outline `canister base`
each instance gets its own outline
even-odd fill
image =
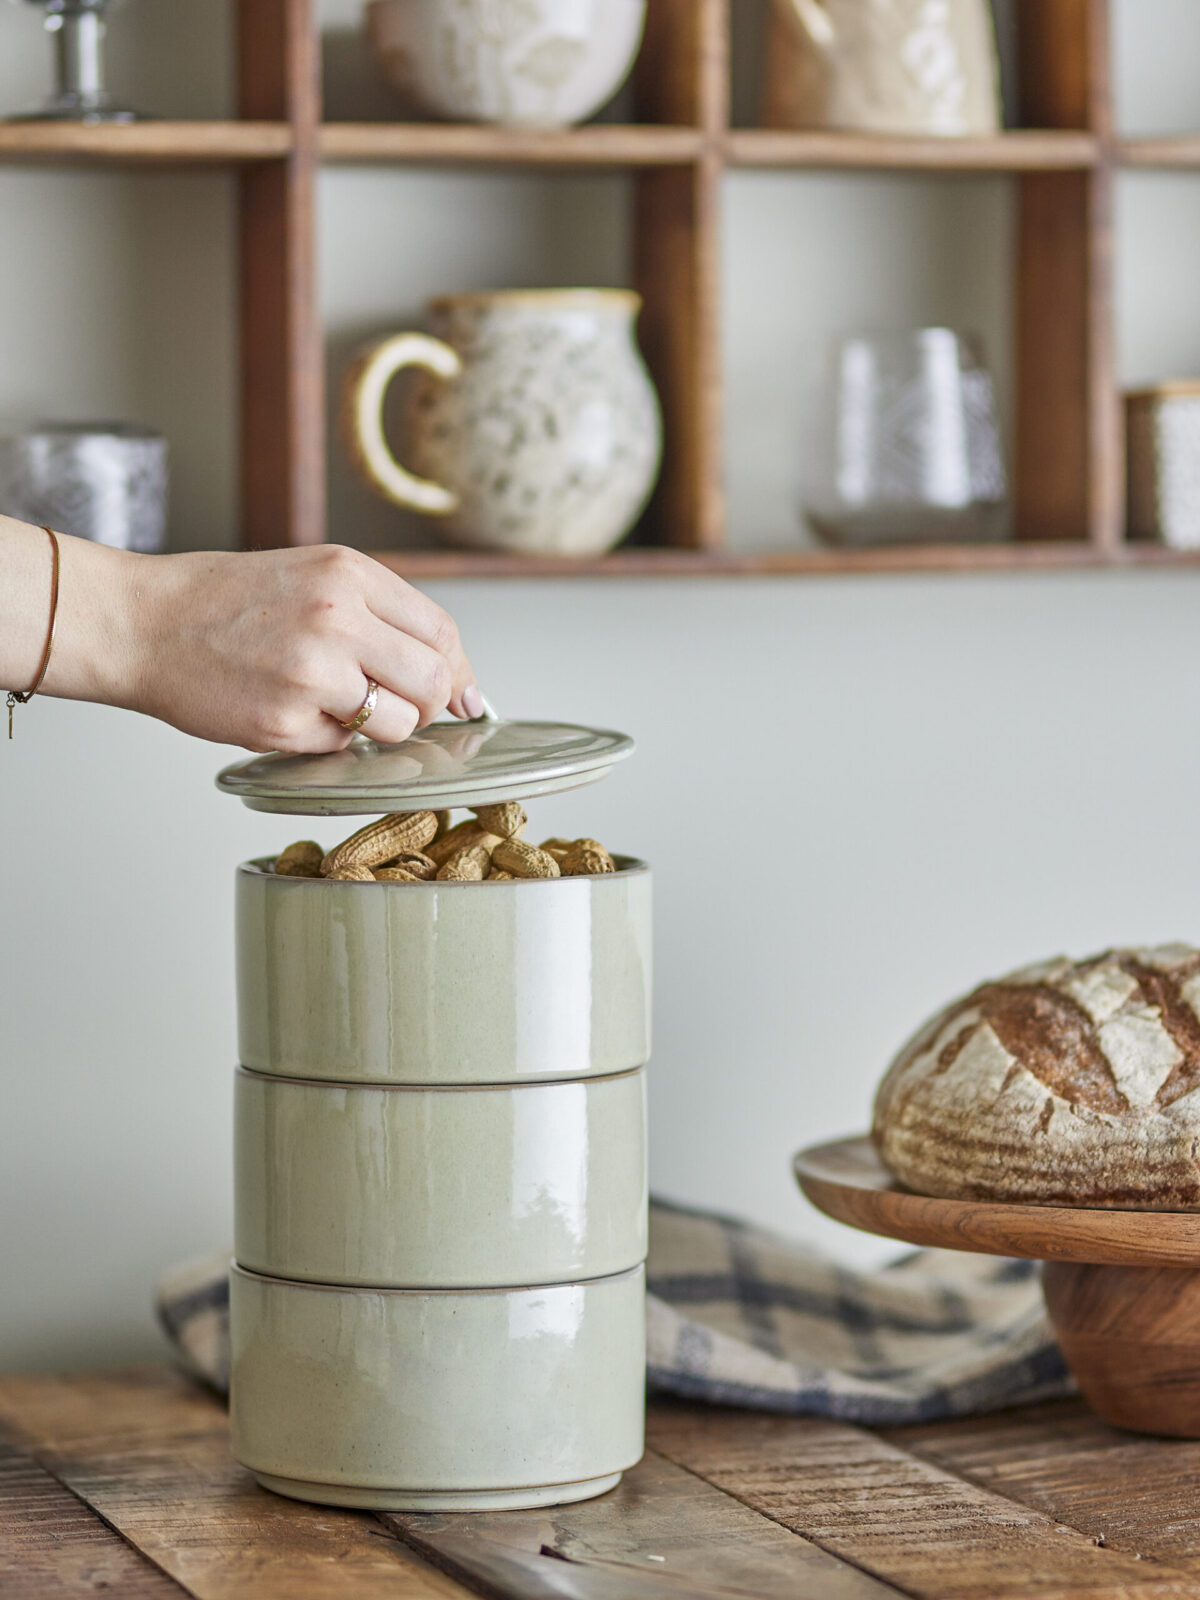
[[[272,1492],[301,1501],[367,1510],[438,1512],[460,1512],[541,1508],[593,1498],[615,1487],[621,1480],[622,1472],[563,1484],[505,1490],[460,1490],[428,1491],[370,1488],[316,1483],[263,1473],[254,1473],[259,1484]]]

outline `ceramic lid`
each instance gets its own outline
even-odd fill
[[[399,745],[383,745],[359,736],[343,751],[321,755],[262,754],[224,768],[216,784],[257,811],[312,815],[362,815],[422,809],[444,809],[552,794],[594,783],[634,750],[633,740],[624,734],[560,722],[482,720],[432,724]]]

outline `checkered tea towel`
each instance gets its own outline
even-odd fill
[[[660,1201],[652,1202],[648,1280],[648,1376],[652,1389],[700,1401],[830,1417],[876,1425],[927,1421],[1026,1403],[1070,1392],[1071,1383],[1044,1314],[1036,1263],[946,1251],[919,1251],[875,1272],[852,1271],[809,1246],[729,1218]],[[173,1269],[159,1288],[158,1312],[169,1339],[190,1369],[223,1393],[228,1383],[228,1252]]]

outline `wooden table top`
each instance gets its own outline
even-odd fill
[[[541,1511],[451,1516],[345,1512],[291,1502],[262,1491],[229,1455],[227,1419],[219,1403],[180,1376],[156,1368],[126,1372],[0,1379],[0,1596],[12,1600],[105,1595],[110,1600],[335,1600],[446,1600],[477,1594],[511,1600],[734,1600],[880,1600],[894,1594],[956,1600],[1031,1597],[1041,1600],[1200,1600],[1200,1442],[1142,1438],[1103,1425],[1078,1402],[1062,1402],[951,1423],[885,1431],[814,1419],[667,1404],[651,1408],[648,1455],[616,1491],[593,1502]]]

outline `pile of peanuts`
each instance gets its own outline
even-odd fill
[[[536,847],[520,837],[528,823],[526,813],[517,801],[473,807],[468,818],[452,826],[451,811],[422,811],[389,814],[367,825],[326,853],[311,839],[290,844],[275,860],[273,871],[278,875],[346,881],[391,883],[431,881],[471,882],[595,875],[615,872],[613,857],[596,840],[551,838]]]

